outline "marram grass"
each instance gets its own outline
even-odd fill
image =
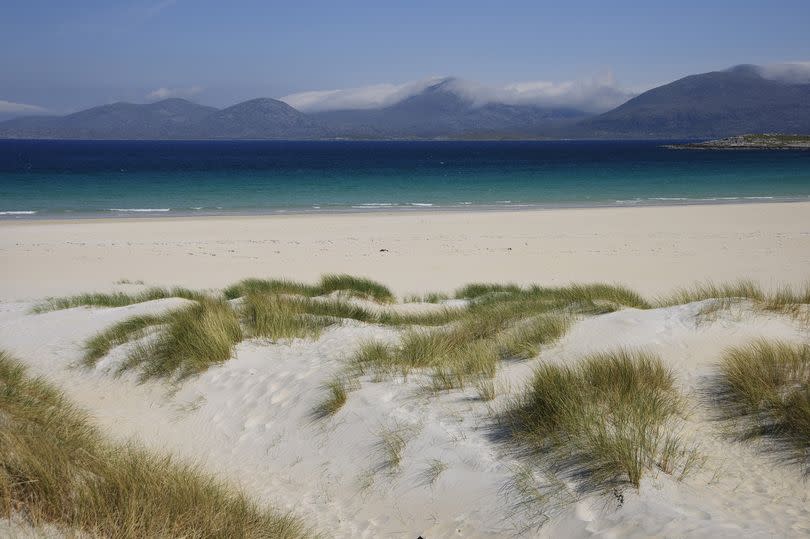
[[[154,287],[139,293],[131,294],[121,292],[107,293],[89,293],[66,297],[50,298],[44,302],[37,305],[33,308],[33,313],[40,313],[78,307],[119,307],[161,299],[172,298],[180,298],[192,300],[199,300],[206,297],[205,293],[180,287],[164,288]]]
[[[43,380],[28,376],[23,367],[4,352],[0,353],[0,516],[22,518],[35,527],[46,525],[54,526],[67,536],[123,538],[212,538],[216,537],[277,538],[297,538],[309,535],[298,519],[262,508],[232,487],[172,458],[155,454],[130,444],[113,443],[105,439],[84,413]]]
[[[322,419],[333,416],[345,405],[347,401],[348,393],[356,388],[355,381],[349,378],[337,376],[324,385],[326,396],[315,408],[312,413],[313,419]]]
[[[513,358],[528,359],[536,356],[541,345],[550,343],[564,334],[572,318],[600,314],[628,307],[642,309],[715,298],[728,302],[743,297],[755,301],[760,308],[782,312],[800,312],[801,305],[810,299],[810,285],[803,292],[785,288],[769,295],[748,280],[729,284],[698,284],[652,303],[631,289],[618,285],[598,283],[552,287],[489,283],[470,284],[456,291],[455,297],[467,300],[467,304],[439,307],[421,312],[402,313],[384,304],[395,300],[389,288],[370,279],[329,273],[313,285],[287,280],[245,279],[225,289],[222,297],[235,301],[233,306],[219,298],[183,288],[151,288],[139,294],[88,294],[50,300],[36,307],[37,312],[77,306],[118,306],[167,297],[184,297],[196,303],[161,316],[140,315],[118,323],[86,342],[86,364],[93,364],[116,346],[154,332],[154,339],[136,346],[124,368],[140,367],[146,376],[188,376],[229,358],[233,345],[244,338],[286,339],[291,338],[317,338],[324,328],[349,320],[404,329],[399,344],[362,349],[352,364],[362,372],[373,369],[377,375],[398,373],[404,375],[415,369],[432,369],[436,388],[448,389],[465,385],[468,380],[494,375],[498,360]],[[360,304],[352,298],[370,299],[378,305]],[[205,313],[198,321],[181,313]],[[437,294],[428,299],[437,301],[445,297]]]
[[[138,315],[119,322],[97,334],[86,341],[84,347],[84,356],[83,361],[86,366],[92,366],[111,351],[115,347],[144,336],[148,329],[163,323],[164,317],[153,315]]]
[[[763,438],[772,441],[774,449],[781,450],[788,449],[789,460],[797,460],[806,466],[810,455],[810,344],[791,344],[779,341],[758,340],[748,345],[729,349],[720,363],[718,385],[713,388],[715,403],[725,419],[729,419],[741,439]]]
[[[171,311],[162,317],[162,322],[153,339],[136,347],[130,354],[123,369],[137,368],[144,378],[159,377],[172,377],[180,379],[202,372],[211,366],[225,361],[232,357],[234,346],[242,340],[243,334],[237,315],[231,306],[226,302],[208,299]]]
[[[335,292],[341,292],[349,296],[373,300],[382,303],[392,303],[395,299],[394,294],[384,285],[370,279],[343,274],[325,274],[316,285],[311,285],[289,280],[246,279],[225,289],[224,294],[227,299],[233,299],[244,296],[250,293],[283,294],[313,297],[325,295]]]
[[[358,374],[370,373],[377,376],[406,375],[416,369],[430,369],[433,374],[433,389],[444,390],[465,386],[469,380],[495,376],[498,361],[506,359],[527,359],[537,355],[540,346],[553,343],[567,331],[569,319],[560,315],[548,314],[536,315],[546,308],[536,303],[533,309],[524,305],[489,303],[472,307],[456,321],[448,326],[430,329],[421,327],[405,330],[397,345],[369,342],[362,343],[351,363]]]
[[[511,402],[501,416],[503,433],[528,455],[539,455],[541,462],[551,467],[551,472],[574,479],[583,491],[600,491],[626,484],[637,487],[643,475],[656,468],[671,473],[693,461],[692,451],[684,448],[673,425],[674,419],[683,412],[683,398],[675,387],[673,375],[656,355],[641,350],[622,350],[590,356],[572,365],[543,364],[539,366],[525,391]]]
[[[248,330],[250,336],[276,340],[294,338],[316,338],[324,328],[333,323],[334,319],[308,314],[305,301],[285,296],[251,293],[244,297],[239,309],[243,323]]]
[[[810,282],[799,288],[784,286],[770,292],[763,290],[757,283],[747,280],[740,280],[735,282],[725,283],[714,283],[709,281],[678,289],[672,294],[658,298],[655,302],[656,307],[665,307],[679,305],[711,299],[723,300],[725,302],[740,300],[748,300],[753,302],[758,308],[769,311],[790,313],[802,305],[810,304]]]

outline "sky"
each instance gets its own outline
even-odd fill
[[[439,77],[457,76],[463,89],[478,96],[493,95],[517,102],[542,99],[600,109],[650,88],[692,74],[723,69],[745,63],[766,65],[810,61],[810,1],[712,0],[668,2],[648,1],[502,1],[230,0],[3,0],[0,10],[0,114],[65,113],[115,101],[147,102],[169,97],[181,97],[219,107],[256,97],[282,97],[295,106],[312,110],[343,106],[375,107],[420,88]]]

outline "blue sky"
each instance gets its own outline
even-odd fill
[[[120,100],[140,102],[174,94],[218,107],[257,96],[279,97],[305,91],[401,84],[449,74],[495,87],[529,81],[566,82],[599,80],[628,92],[639,91],[690,74],[726,68],[739,63],[766,64],[810,59],[810,1],[682,1],[677,2],[583,1],[546,2],[534,1],[374,1],[144,0],[140,1],[88,0],[4,0],[0,16],[0,100],[62,112]]]

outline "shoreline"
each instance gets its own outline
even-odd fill
[[[203,210],[142,209],[136,208],[121,210],[91,211],[84,213],[65,212],[61,214],[39,214],[37,210],[10,210],[0,211],[0,225],[9,222],[59,222],[154,220],[237,218],[296,216],[379,215],[394,215],[403,214],[416,215],[420,213],[433,214],[535,212],[544,212],[562,210],[583,210],[621,208],[647,208],[768,204],[800,204],[810,202],[810,195],[786,197],[772,196],[742,196],[695,199],[686,197],[662,197],[647,199],[634,199],[600,203],[532,203],[435,205],[431,203],[382,203],[330,208],[315,207],[307,208],[290,208],[242,211],[234,210],[211,211]]]
[[[313,282],[325,273],[346,273],[367,277],[386,283],[398,294],[446,292],[471,282],[559,285],[575,282],[621,283],[651,296],[709,279],[717,282],[753,279],[768,289],[784,285],[804,286],[810,278],[810,206],[809,202],[580,208],[504,211],[396,211],[335,214],[289,214],[266,216],[171,217],[67,220],[7,220],[0,222],[0,299],[18,301],[85,292],[127,290],[116,283],[121,280],[142,281],[148,286],[185,286],[191,288],[222,288],[247,277],[282,278]]]

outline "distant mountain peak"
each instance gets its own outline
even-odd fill
[[[120,102],[92,108],[67,115],[19,118],[0,123],[0,138],[111,139],[238,139],[419,138],[717,138],[749,132],[810,133],[810,66],[803,64],[764,66],[742,64],[724,70],[692,75],[652,89],[599,116],[593,116],[576,109],[502,102],[471,82],[451,76],[431,79],[401,88],[407,96],[395,103],[380,108],[332,110],[304,113],[277,99],[262,97],[249,100],[221,109],[203,106],[181,98],[171,98],[146,104]]]

